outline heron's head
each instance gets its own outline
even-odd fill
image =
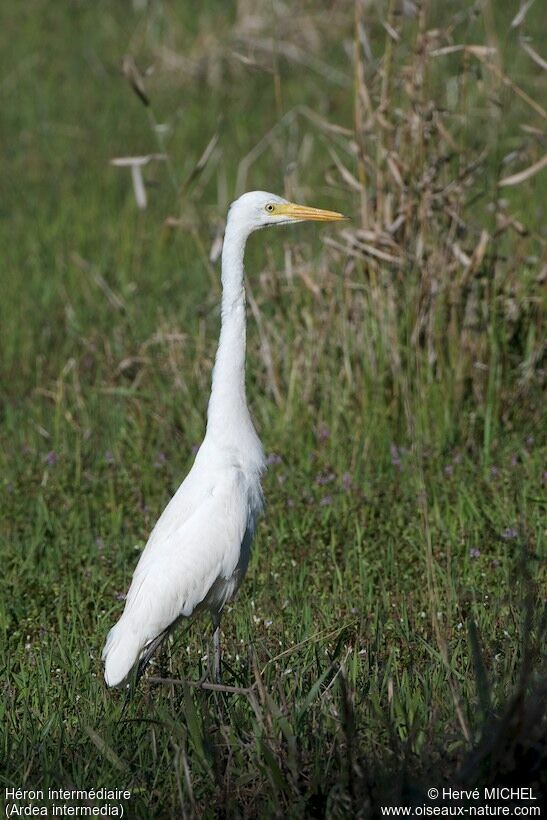
[[[305,221],[336,221],[346,219],[343,215],[337,212],[309,207],[292,203],[277,195],[261,191],[254,191],[244,194],[232,203],[228,218],[228,223],[248,234],[252,232],[269,226],[282,225]]]

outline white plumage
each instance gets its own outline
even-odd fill
[[[206,435],[189,473],[165,509],[154,528],[136,567],[121,618],[109,632],[103,651],[106,683],[111,687],[122,683],[137,663],[146,659],[181,617],[188,617],[204,607],[210,610],[215,628],[215,678],[220,677],[220,617],[224,606],[236,593],[246,572],[256,521],[262,509],[260,477],[265,465],[262,447],[251,421],[245,394],[245,302],[243,257],[246,240],[252,231],[271,225],[312,219],[324,221],[342,219],[342,214],[295,205],[268,192],[251,192],[234,201],[229,211],[222,255],[222,325],[213,374],[211,397],[209,403]]]

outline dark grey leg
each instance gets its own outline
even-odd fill
[[[213,636],[214,650],[214,660],[213,675],[215,683],[221,683],[221,645],[220,622],[220,613],[212,613],[213,626],[214,630]]]

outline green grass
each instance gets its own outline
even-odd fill
[[[425,802],[423,789],[435,783],[531,783],[540,790],[544,695],[545,499],[541,276],[546,171],[519,186],[497,189],[497,181],[537,161],[541,144],[533,131],[545,123],[540,114],[478,62],[457,54],[429,58],[422,91],[408,85],[419,62],[419,20],[391,16],[400,41],[385,40],[384,7],[364,15],[375,61],[363,64],[367,88],[376,107],[392,60],[384,119],[363,129],[368,208],[383,231],[379,202],[389,196],[395,213],[404,198],[409,222],[389,253],[403,253],[400,268],[349,250],[335,230],[308,227],[253,236],[246,257],[254,309],[249,311],[248,397],[266,452],[276,455],[263,482],[267,503],[245,584],[224,617],[225,683],[242,692],[223,693],[142,682],[124,712],[123,694],[105,690],[99,654],[150,528],[192,463],[192,447],[201,440],[218,328],[218,266],[207,257],[241,173],[240,161],[269,133],[272,141],[249,168],[245,187],[272,190],[352,215],[351,231],[360,228],[359,193],[336,172],[330,151],[360,180],[354,147],[353,10],[292,3],[289,17],[267,2],[258,6],[261,31],[248,33],[241,4],[204,2],[198,15],[168,2],[55,4],[37,0],[4,10],[0,36],[3,139],[0,239],[2,250],[0,445],[0,544],[4,593],[0,601],[1,785],[19,788],[130,788],[130,817],[371,817],[382,802]],[[519,6],[473,15],[467,5],[436,3],[426,28],[454,29],[437,43],[499,44],[501,69],[529,96],[540,103],[545,79],[518,43],[523,32],[539,51],[540,4],[533,5],[519,30],[508,27]],[[152,668],[152,674],[196,681],[207,667],[210,625],[203,618],[180,630]],[[126,171],[108,166],[112,157],[158,151],[153,121],[171,124],[165,143],[172,161],[149,171],[149,208],[138,213]],[[125,53],[157,69],[147,80],[152,117],[118,72]],[[471,258],[484,228],[493,238],[471,275],[454,256],[454,243]],[[180,192],[214,133],[219,141],[209,165]],[[304,106],[350,133],[327,131],[294,107]],[[461,148],[456,153],[429,126],[437,117]],[[384,148],[399,165],[403,193],[386,171]],[[457,184],[458,174],[484,151],[480,172]],[[287,42],[314,59],[306,66],[282,50]],[[278,50],[263,51],[258,40],[273,36]],[[166,217],[183,218],[184,229],[165,228]],[[421,137],[410,130],[411,112],[417,115]]]

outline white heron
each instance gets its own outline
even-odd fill
[[[220,623],[223,607],[237,592],[247,569],[255,526],[263,505],[260,478],[265,466],[263,449],[252,422],[246,399],[245,382],[246,321],[243,258],[247,239],[252,232],[266,227],[310,220],[331,221],[343,219],[343,214],[294,204],[269,192],[254,191],[243,195],[231,205],[228,215],[222,254],[222,295],[221,330],[213,373],[205,436],[189,473],[159,518],[139,559],[127,596],[123,613],[108,635],[103,651],[106,684],[113,687],[124,682],[136,664],[142,670],[158,646],[179,620],[203,609],[210,610],[214,629],[214,678],[220,681]]]

